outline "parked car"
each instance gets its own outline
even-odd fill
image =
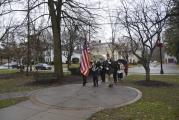
[[[9,62],[11,63],[6,63],[0,66],[0,69],[15,69],[16,68],[17,70],[19,65],[15,62]]]
[[[45,63],[39,63],[35,65],[35,69],[38,70],[51,70],[53,68],[51,66]]]
[[[9,67],[5,65],[0,65],[0,69],[11,69],[10,65]]]

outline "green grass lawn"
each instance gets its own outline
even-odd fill
[[[28,77],[26,76],[22,73],[16,73],[15,77],[14,75],[13,78],[5,79],[5,78],[0,80],[0,93],[12,92],[16,92],[27,91],[34,90],[42,87],[37,85],[34,85],[30,84],[33,82],[32,76],[28,76]]]
[[[166,82],[174,85],[172,86],[161,86],[159,87],[143,86],[135,83],[138,81],[144,79],[144,76],[136,75],[132,75],[127,77],[124,81],[119,83],[119,84],[124,85],[135,87],[141,91],[143,95],[141,99],[137,102],[127,106],[119,108],[109,109],[104,110],[96,113],[89,118],[88,120],[179,120],[179,76],[152,76],[151,80]]]
[[[139,67],[143,65],[140,64],[129,64],[129,67]]]
[[[0,69],[0,74],[8,74],[17,73],[19,71],[16,69]]]
[[[71,63],[70,68],[79,68],[80,66],[80,64],[72,64]]]
[[[59,82],[54,82],[51,80],[44,82],[46,83],[39,84],[41,83],[36,83],[34,78],[35,77],[31,75],[27,76],[25,74],[27,73],[23,72],[25,73],[16,72],[18,73],[12,73],[13,76],[9,78],[1,78],[0,81],[0,95],[1,93],[12,92],[17,92],[30,91],[42,88],[45,88],[55,86],[61,85],[61,83]],[[48,74],[50,74],[53,72],[42,71],[38,71],[39,74],[44,74],[44,77],[48,77]],[[70,72],[65,72],[64,75],[66,76],[70,75]],[[11,73],[10,73],[6,75],[11,75]]]
[[[79,68],[80,64],[72,64],[71,63],[70,68]],[[66,68],[67,68],[67,64],[63,64],[63,67]]]
[[[178,68],[179,68],[179,64],[176,64]]]
[[[10,99],[0,100],[0,109],[4,108],[5,107],[6,107],[17,104],[18,103],[29,99],[26,97],[18,97],[20,98],[16,98]]]

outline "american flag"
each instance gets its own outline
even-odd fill
[[[90,53],[89,48],[86,43],[87,42],[85,42],[82,52],[80,66],[81,75],[82,73],[84,76],[88,76],[90,67]]]

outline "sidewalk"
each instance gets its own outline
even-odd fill
[[[35,92],[31,94],[30,100],[17,104],[17,105],[2,109],[0,109],[0,112],[1,120],[85,120],[89,117],[94,113],[100,110],[108,108],[111,108],[123,106],[135,102],[141,98],[142,94],[141,92],[134,88],[123,86],[116,85],[112,88],[108,88],[107,84],[102,84],[98,87],[93,87],[91,83],[89,83],[84,87],[80,84],[75,84],[67,85],[56,87],[49,88],[41,90]]]
[[[31,92],[10,92],[12,93],[8,93],[0,94],[0,100],[13,98],[22,97],[27,97],[31,95],[33,93]]]

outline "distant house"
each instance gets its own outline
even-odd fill
[[[131,53],[130,52],[128,59],[130,64],[131,63],[138,63],[139,61],[139,60],[136,56]],[[136,54],[141,55],[141,51],[139,49],[138,51],[137,49]]]
[[[107,53],[111,54],[110,51],[110,49],[108,45],[110,43],[98,43],[94,42],[92,43],[91,43],[90,47],[90,51],[92,55],[100,55],[104,57],[105,59],[106,57],[106,55]]]
[[[100,56],[104,59],[106,59],[107,52],[108,54],[109,52],[110,56],[112,55],[110,47],[111,43],[107,42],[105,43],[95,42],[91,42],[90,45],[90,51],[93,56]],[[54,58],[54,56],[53,49],[49,50],[48,50],[44,52],[45,60],[45,62],[53,62]],[[164,55],[164,59],[165,63],[174,63],[176,62],[176,58],[168,55],[168,54],[165,53]],[[117,48],[114,52],[114,58],[115,60],[120,59],[124,59],[123,57],[124,52],[123,51],[119,51]],[[139,60],[136,56],[129,52],[128,55],[128,62],[131,63],[137,63]],[[74,50],[74,52],[71,59],[76,58],[78,58],[80,61],[81,51],[79,50]],[[65,57],[68,53],[68,51],[63,50],[62,53],[62,62],[65,63],[67,62],[67,58]],[[139,50],[138,50],[135,52],[139,55],[141,55],[141,51]]]
[[[167,63],[176,63],[177,61],[177,59],[173,56],[171,56],[166,53],[164,55],[164,62]]]
[[[44,52],[45,60],[45,62],[49,63],[54,61],[54,54],[53,49],[49,50],[48,50]],[[76,50],[73,52],[72,58],[70,59],[77,58],[80,60],[81,52]],[[62,54],[62,63],[66,63],[67,61],[66,55],[68,54],[68,51],[64,51],[63,49]]]
[[[112,44],[113,43],[108,42],[104,43],[96,42],[92,42],[90,46],[91,46],[91,53],[94,55],[100,55],[104,57],[106,59],[107,52],[109,55],[110,53],[110,57],[112,55],[111,50],[111,48],[110,48]],[[114,58],[115,60],[120,59],[124,59],[123,56],[124,56],[124,52],[119,50],[120,49],[116,49],[114,52]],[[129,52],[128,53],[128,57],[129,63],[135,63],[139,61],[137,57]],[[137,51],[137,54],[141,55],[139,54],[141,54],[140,51]]]
[[[0,58],[0,65],[3,64],[8,63],[8,59]]]

